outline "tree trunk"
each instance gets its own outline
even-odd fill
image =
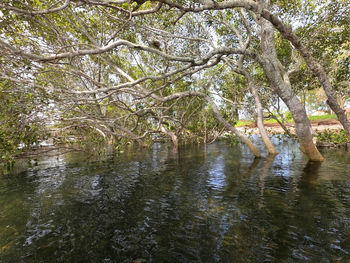
[[[301,150],[313,161],[323,161],[324,159],[314,144],[311,132],[311,125],[306,113],[305,109],[297,97],[292,90],[289,81],[284,81],[284,80],[280,71],[281,69],[277,56],[274,41],[274,31],[272,25],[269,21],[259,18],[258,22],[261,27],[261,44],[263,53],[260,63],[262,64],[265,73],[275,91],[286,104],[292,114],[295,124],[296,133],[299,141]]]
[[[204,137],[203,141],[205,145],[207,142],[207,115],[205,107],[204,108]]]
[[[248,80],[248,84],[250,87],[250,89],[255,101],[257,109],[257,125],[263,141],[270,155],[277,155],[278,153],[277,149],[275,148],[268,135],[263,122],[263,109],[258,92],[257,92],[256,88],[253,83],[252,84],[250,80]]]
[[[181,92],[175,93],[165,97],[161,97],[153,93],[151,95],[153,98],[164,103],[165,102],[190,96],[196,96],[201,98],[207,101],[212,107],[215,118],[222,124],[224,125],[224,127],[231,131],[244,143],[246,143],[255,156],[256,157],[261,157],[261,155],[259,151],[258,150],[248,138],[242,134],[233,126],[223,119],[215,103],[211,100],[209,96],[203,93],[195,91],[183,91],[185,92]]]
[[[276,116],[272,113],[270,112],[271,119],[272,117],[281,127],[284,131],[287,136],[292,137],[292,135],[285,124],[279,120],[277,116]]]
[[[179,144],[178,139],[178,137],[174,132],[167,130],[162,126],[160,127],[161,131],[170,137],[173,144],[173,147],[174,151],[178,151]]]
[[[261,16],[270,21],[274,26],[282,35],[286,39],[290,41],[293,45],[299,52],[304,59],[308,67],[312,72],[317,77],[325,92],[327,96],[327,103],[336,115],[338,119],[341,123],[348,137],[350,137],[350,123],[344,110],[340,106],[337,101],[337,97],[335,92],[329,79],[327,74],[321,64],[314,58],[309,50],[302,44],[300,39],[293,33],[292,28],[284,25],[278,18],[274,16],[268,11],[264,10],[261,14]]]
[[[237,73],[243,75],[246,79],[251,92],[254,98],[256,104],[257,110],[257,125],[263,141],[270,155],[276,155],[279,153],[278,152],[269,138],[263,122],[263,108],[261,103],[260,98],[253,81],[251,77],[248,72],[244,69],[242,64],[243,60],[238,64],[239,69],[236,68],[228,61],[225,62]]]
[[[256,157],[260,158],[261,156],[260,152],[258,150],[250,140],[244,135],[238,131],[235,127],[230,124],[224,119],[222,117],[216,105],[210,98],[206,96],[206,100],[211,104],[215,118],[229,130],[233,132],[241,141],[248,145],[248,146],[253,153],[255,157]]]

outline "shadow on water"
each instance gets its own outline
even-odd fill
[[[61,161],[58,167],[32,169],[17,175],[10,175],[0,178],[0,262],[316,262],[350,261],[350,178],[349,172],[350,154],[345,152],[338,158],[334,152],[326,153],[327,161],[323,163],[308,162],[299,151],[296,142],[278,139],[279,156],[254,159],[247,148],[241,145],[232,147],[222,142],[204,146],[185,146],[175,152],[166,145],[156,144],[149,150],[125,153],[116,159],[94,163]]]
[[[319,176],[319,171],[322,164],[323,163],[319,162],[308,161],[304,169],[299,182],[299,189],[304,190],[304,189],[308,189],[311,190],[313,185],[315,185]]]

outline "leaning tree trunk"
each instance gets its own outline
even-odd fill
[[[326,72],[322,65],[314,58],[309,50],[304,46],[299,38],[293,33],[292,28],[283,24],[277,17],[273,15],[267,10],[262,10],[261,16],[270,21],[273,25],[281,34],[285,39],[289,40],[292,44],[299,52],[304,59],[308,67],[312,72],[317,77],[325,92],[327,96],[327,103],[337,116],[338,119],[341,123],[348,137],[350,137],[350,122],[344,109],[341,108],[337,101],[337,97],[332,85]]]
[[[168,96],[164,97],[159,96],[153,93],[151,95],[153,98],[164,103],[165,102],[173,100],[191,96],[196,96],[201,98],[207,101],[212,107],[215,118],[222,124],[224,125],[224,127],[233,132],[243,143],[247,144],[250,149],[255,156],[256,157],[261,157],[261,155],[257,148],[254,145],[247,137],[238,131],[235,127],[230,124],[224,119],[222,117],[215,103],[211,100],[209,96],[203,93],[195,91],[183,91],[185,92],[180,92],[172,94]],[[139,89],[142,91],[146,93],[148,93],[142,89]]]
[[[244,75],[248,83],[248,85],[252,94],[254,98],[257,110],[257,116],[256,114],[257,120],[257,125],[263,141],[270,155],[277,155],[278,153],[277,149],[275,148],[268,135],[263,122],[263,107],[261,103],[259,95],[255,85],[254,85],[253,81],[250,76],[247,72],[241,69],[242,74]]]
[[[256,106],[257,110],[257,125],[263,141],[270,155],[277,155],[278,153],[277,149],[275,148],[268,135],[263,122],[263,109],[258,92],[257,92],[256,88],[253,83],[249,83],[250,89],[255,101]]]
[[[284,132],[287,136],[292,137],[292,135],[285,124],[279,120],[277,116],[276,116],[272,113],[270,111],[271,119],[272,117],[275,121],[276,119],[276,121],[284,131]]]
[[[213,109],[214,115],[218,121],[235,134],[243,143],[247,144],[250,149],[256,158],[257,157],[261,157],[261,155],[257,148],[254,145],[247,137],[242,134],[233,126],[224,120],[220,114],[219,110],[217,109],[216,105],[209,97],[209,96],[203,93],[194,91],[188,91],[186,92],[181,92],[177,93],[164,97],[159,96],[154,93],[151,94],[151,97],[155,99],[164,103],[165,102],[185,97],[191,96],[195,96],[200,97],[204,99],[209,103],[210,103]],[[117,68],[119,73],[123,76],[127,78],[128,80],[133,81],[133,78],[120,69],[118,68]],[[137,86],[139,90],[139,91],[145,94],[148,94],[148,91],[144,89],[139,85]]]
[[[237,73],[243,75],[246,79],[251,92],[254,98],[256,104],[257,110],[257,125],[263,141],[270,155],[277,155],[278,153],[277,149],[275,148],[268,135],[263,122],[263,107],[261,103],[259,95],[256,89],[256,87],[251,77],[248,72],[244,69],[242,64],[244,60],[241,60],[238,65],[239,65],[239,69],[232,66],[232,64],[226,61],[231,68]]]
[[[265,73],[275,91],[285,103],[289,109],[295,122],[295,127],[301,149],[312,161],[323,161],[324,157],[320,153],[313,142],[313,138],[311,132],[311,125],[306,113],[305,109],[297,97],[293,92],[289,83],[284,80],[280,71],[279,63],[274,42],[274,31],[271,23],[264,19],[260,18],[258,22],[261,27],[261,44],[263,53],[260,62],[262,64]]]
[[[170,137],[173,144],[173,148],[175,152],[177,152],[179,147],[179,144],[178,137],[174,132],[167,130],[162,126],[161,125],[160,131],[164,133]]]
[[[215,118],[229,130],[233,132],[238,138],[248,146],[253,153],[255,157],[261,157],[261,155],[257,148],[254,145],[246,136],[241,133],[233,126],[226,121],[221,115],[215,103],[207,96],[205,98],[212,107]]]

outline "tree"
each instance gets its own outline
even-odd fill
[[[290,108],[295,120],[301,148],[313,161],[323,159],[313,144],[309,123],[305,111],[291,87],[289,79],[276,53],[274,32],[272,26],[280,32],[281,36],[291,42],[303,58],[311,71],[318,76],[331,104],[346,130],[348,124],[333,99],[335,94],[323,67],[318,63],[291,28],[259,3],[252,1],[201,1],[196,4],[164,0],[132,3],[123,0],[113,1],[48,1],[3,1],[0,5],[3,14],[0,38],[1,56],[16,64],[17,68],[1,66],[5,69],[0,77],[3,81],[15,78],[16,82],[43,88],[53,101],[65,126],[85,128],[96,132],[109,141],[115,141],[121,138],[136,141],[141,145],[152,138],[152,134],[162,132],[171,137],[176,146],[178,138],[187,136],[182,132],[194,122],[188,116],[199,118],[201,110],[208,105],[221,126],[230,130],[250,146],[256,156],[261,155],[247,138],[241,134],[221,115],[220,110],[211,97],[193,80],[202,78],[210,70],[219,70],[230,62],[235,70],[243,74],[258,107],[259,128],[263,129],[261,104],[253,70],[261,65],[271,86]],[[217,94],[235,94],[235,101],[244,96],[244,90],[223,90],[228,84],[216,88],[221,90]],[[233,8],[242,8],[251,13],[242,18]],[[264,29],[261,38],[256,28],[257,23]],[[18,75],[18,68],[25,69]],[[263,140],[268,144],[266,133]],[[272,143],[268,148],[273,152]]]
[[[29,87],[26,87],[27,92],[18,91],[17,84],[8,80],[0,81],[0,128],[0,164],[5,164],[12,163],[14,159],[14,156],[20,154],[22,150],[30,147],[34,144],[36,144],[41,140],[46,138],[47,132],[43,120],[48,117],[43,115],[44,109],[47,105],[44,100],[44,96],[38,92]],[[18,148],[21,143],[21,148]]]

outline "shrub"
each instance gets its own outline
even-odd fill
[[[344,130],[333,130],[327,129],[322,132],[318,132],[315,137],[317,138],[317,141],[324,142],[332,143],[336,145],[348,143],[350,143],[350,139],[347,136]]]

